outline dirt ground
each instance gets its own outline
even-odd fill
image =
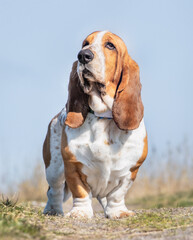
[[[193,207],[173,208],[147,209],[143,210],[135,210],[136,216],[118,220],[110,220],[105,218],[101,208],[95,201],[94,204],[95,216],[91,219],[75,219],[56,216],[44,216],[42,213],[45,203],[30,202],[32,203],[23,203],[16,206],[8,206],[0,205],[0,239],[6,240],[13,239],[39,239],[43,240],[76,239],[131,239],[136,240],[140,239],[148,240],[153,239],[184,240],[193,240]],[[66,205],[64,205],[64,211],[67,212],[71,206],[70,202]]]

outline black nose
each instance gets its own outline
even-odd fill
[[[85,50],[81,50],[78,54],[78,59],[80,63],[86,64],[91,61],[93,60],[94,56],[94,54],[90,51],[92,50],[86,49]]]

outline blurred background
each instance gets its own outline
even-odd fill
[[[193,0],[127,0],[67,1],[35,0],[31,1],[19,0],[0,0],[0,158],[0,194],[18,194],[20,200],[32,200],[45,201],[47,188],[42,157],[42,146],[50,119],[60,111],[65,105],[67,97],[67,87],[72,64],[76,59],[82,42],[87,35],[96,30],[108,30],[118,35],[124,40],[133,59],[139,64],[142,87],[142,96],[145,109],[145,121],[148,133],[149,147],[148,157],[139,171],[138,177],[127,198],[128,204],[142,207],[185,206],[193,205],[193,93]]]

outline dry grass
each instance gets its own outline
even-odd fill
[[[168,145],[167,151],[160,156],[155,149],[151,155],[150,155],[144,164],[140,169],[137,177],[132,187],[128,193],[127,197],[131,199],[143,197],[148,196],[153,196],[166,194],[167,195],[172,195],[178,192],[188,192],[193,190],[193,153],[190,146],[186,140],[180,144],[175,148]]]
[[[19,187],[18,185],[19,200],[22,201],[46,201],[47,197],[46,194],[48,187],[45,176],[45,172],[42,166],[43,165],[38,164],[35,168],[31,177],[28,179],[20,183]]]

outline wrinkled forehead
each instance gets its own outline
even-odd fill
[[[102,45],[106,43],[107,42],[111,42],[115,44],[116,45],[123,46],[121,47],[126,47],[122,39],[116,35],[108,31],[98,31],[94,32],[87,36],[85,40],[83,42],[82,46],[86,45],[84,44],[89,45],[100,44]]]

